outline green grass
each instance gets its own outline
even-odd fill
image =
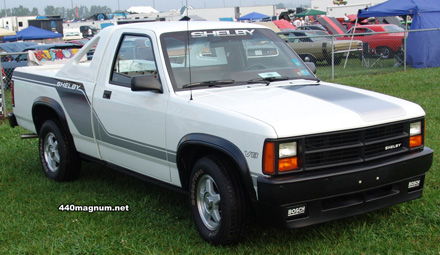
[[[439,155],[435,153],[434,163],[426,178],[424,196],[420,199],[363,215],[300,229],[282,230],[255,223],[246,241],[238,245],[230,247],[212,247],[200,238],[192,223],[189,207],[185,196],[138,180],[95,164],[83,164],[83,170],[79,180],[73,182],[59,183],[46,178],[39,163],[36,139],[30,140],[21,140],[18,135],[28,132],[20,128],[11,129],[5,120],[0,126],[0,253],[47,254],[190,254],[196,253],[213,254],[406,254],[440,254],[440,190]],[[436,68],[386,74],[338,78],[333,81],[389,94],[416,102],[423,106],[427,113],[427,130],[426,145],[439,152],[440,131],[439,100],[440,95],[438,74],[440,69]],[[57,209],[62,204],[89,205],[129,205],[130,212],[62,212]]]

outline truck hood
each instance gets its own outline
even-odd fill
[[[212,107],[226,109],[258,120],[272,126],[279,137],[286,137],[364,127],[411,118],[419,117],[425,114],[421,107],[413,103],[393,97],[373,92],[335,84],[321,82],[320,85],[282,85],[257,86],[242,87],[238,89],[222,89],[215,91],[211,89],[193,91],[195,103],[206,105],[203,107]]]

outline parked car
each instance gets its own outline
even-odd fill
[[[393,58],[395,53],[398,51],[402,43],[404,36],[403,28],[393,24],[376,24],[372,25],[363,25],[354,27],[349,30],[346,37],[341,37],[337,40],[346,40],[351,38],[354,32],[353,39],[362,41],[364,43],[368,43],[369,45],[370,53],[377,54],[381,54],[383,59]]]
[[[314,24],[316,25],[307,25],[299,26],[295,29],[298,30],[318,30],[325,31],[328,35],[328,33],[324,26],[323,26],[319,24]]]
[[[80,40],[83,39],[83,35],[81,34],[80,29],[65,29],[64,32],[63,40],[66,41],[76,40]]]
[[[18,59],[21,55],[12,53],[18,53],[23,52],[24,48],[38,45],[34,42],[10,42],[8,43],[0,43],[0,53],[4,53],[1,56],[1,63],[3,75],[3,79],[5,86],[5,88],[9,88],[12,75],[15,68],[21,66],[26,66],[28,62],[24,62],[18,61]]]
[[[84,39],[76,40],[70,40],[69,43],[77,44],[78,45],[83,46],[91,40],[88,38],[82,38]]]
[[[84,25],[85,26],[80,26],[80,31],[82,34],[84,38],[92,37],[97,33],[100,31],[100,30],[92,26]]]
[[[293,50],[295,50],[304,61],[315,63],[319,61],[325,61],[329,64],[332,64],[332,40],[325,31],[317,30],[306,30],[302,31],[298,30],[287,31],[279,32],[278,35],[286,41]],[[334,64],[338,65],[346,54],[350,51],[361,51],[363,46],[362,41],[356,40],[351,41],[347,40],[333,40],[334,48]]]

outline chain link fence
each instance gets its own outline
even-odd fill
[[[280,35],[289,45],[293,49],[297,52],[304,61],[314,62],[317,67],[317,75],[324,80],[333,79],[336,77],[353,76],[365,74],[374,74],[405,70],[403,45],[406,32],[390,32],[364,33],[365,29],[360,29],[351,35],[328,35],[320,32],[308,31],[292,31],[279,33]]]
[[[0,55],[1,63],[0,63],[2,78],[0,84],[1,89],[0,90],[0,118],[6,117],[5,91],[6,89],[10,89],[12,75],[15,68],[21,66],[28,66],[27,59],[27,52],[14,52],[12,53],[1,53]]]
[[[406,39],[410,33],[419,32],[425,33],[432,32],[439,32],[440,28],[413,30],[407,30],[391,32],[384,32],[366,33],[366,26],[358,26],[353,34],[349,35],[330,35],[313,32],[301,31],[295,32],[293,31],[278,33],[289,45],[293,49],[298,53],[303,60],[316,63],[317,69],[317,76],[324,80],[328,80],[341,77],[376,74],[402,71],[407,69],[406,58]]]
[[[3,79],[4,88],[9,89],[13,72],[15,68],[23,66],[27,66],[28,64],[27,52],[16,52],[12,53],[2,53],[0,54]]]

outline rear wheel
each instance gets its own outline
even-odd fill
[[[52,120],[48,120],[42,125],[39,136],[39,149],[40,161],[45,172],[46,176],[57,181],[67,181],[72,180],[78,177],[80,170],[80,160],[76,151],[73,145],[69,140],[65,133],[61,130],[58,123]]]
[[[226,158],[219,156],[207,156],[197,161],[193,168],[190,180],[190,203],[193,219],[196,227],[201,236],[207,241],[215,245],[227,245],[240,242],[246,236],[249,226],[249,216],[247,203],[235,169]]]
[[[381,54],[383,59],[387,59],[392,58],[394,57],[394,53],[392,49],[388,47],[384,46],[385,47],[377,47],[376,52],[379,54]]]

